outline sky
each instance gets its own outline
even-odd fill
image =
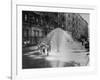
[[[85,19],[88,23],[89,25],[89,14],[82,13],[79,15],[83,17],[81,18],[84,18],[84,21]]]

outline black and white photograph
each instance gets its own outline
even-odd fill
[[[89,42],[90,44],[89,31],[89,13],[80,13],[62,12],[58,12],[40,11],[33,11],[23,10],[22,13],[22,69],[46,68],[50,68],[67,67],[74,67],[89,66],[91,52],[90,54],[90,49]]]
[[[95,79],[99,79],[98,71],[99,56],[97,51],[97,43],[98,45],[97,36],[97,9],[96,7],[91,5],[86,5],[92,2],[85,2],[88,3],[85,5],[77,4],[69,3],[68,1],[64,0],[66,2],[54,0],[57,2],[51,1],[53,3],[46,2],[42,2],[44,3],[38,1],[36,2],[33,0],[12,0],[11,7],[11,57],[11,76],[8,75],[7,77],[13,80],[43,80],[54,80],[64,80],[69,79],[67,80],[84,79],[82,80],[94,79],[94,76],[94,74],[98,75]],[[5,29],[7,32],[9,28],[5,28],[2,33],[3,35]],[[5,49],[2,51],[9,51],[5,48],[7,47],[3,44]],[[8,40],[7,36],[5,40],[10,44]],[[5,22],[7,22],[6,19],[1,19]],[[3,58],[8,57],[8,55],[5,56],[1,58]],[[77,3],[76,1],[73,3]]]

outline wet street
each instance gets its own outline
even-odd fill
[[[38,68],[46,68],[59,67],[67,67],[80,66],[80,64],[73,61],[68,62],[62,61],[61,61],[58,59],[56,58],[58,57],[48,56],[34,55],[23,55],[23,61],[22,59],[23,63],[22,61],[23,65],[23,69],[27,69]]]
[[[50,66],[49,62],[45,60],[46,59],[41,57],[39,60],[37,57],[37,60],[34,56],[33,58],[32,55],[28,56],[23,55],[23,69],[32,68],[43,68],[47,67],[45,68],[49,67],[50,67]]]

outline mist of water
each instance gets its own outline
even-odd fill
[[[51,51],[50,49],[49,55],[46,59],[52,62],[51,63],[51,64],[53,67],[58,66],[56,67],[64,66],[64,63],[67,62],[75,61],[76,62],[81,64],[79,65],[87,65],[89,57],[88,59],[88,57],[85,53],[85,50],[83,46],[79,43],[74,41],[71,36],[68,32],[63,30],[59,28],[57,28],[55,29],[47,35],[47,38],[50,39]],[[78,51],[76,54],[75,51]]]

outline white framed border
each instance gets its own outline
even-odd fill
[[[18,1],[19,2],[12,2],[12,52],[11,56],[12,54],[12,58],[11,62],[12,60],[11,75],[13,80],[16,79],[20,80],[18,79],[24,80],[29,78],[33,79],[35,78],[50,77],[59,76],[80,75],[85,75],[92,74],[96,73],[97,69],[97,65],[96,63],[97,59],[96,44],[96,33],[95,35],[96,31],[96,9],[93,7],[88,6],[90,7],[88,7],[84,6],[86,7],[80,6],[64,5],[56,4],[58,5],[50,4],[42,4],[40,5],[31,3],[27,3]],[[22,10],[35,11],[43,11],[56,12],[77,13],[89,13],[90,15],[90,22],[89,26],[90,32],[90,64],[89,66],[81,67],[74,67],[58,68],[54,68],[38,69],[29,69],[23,70],[22,67],[22,43],[21,45],[22,41]]]

